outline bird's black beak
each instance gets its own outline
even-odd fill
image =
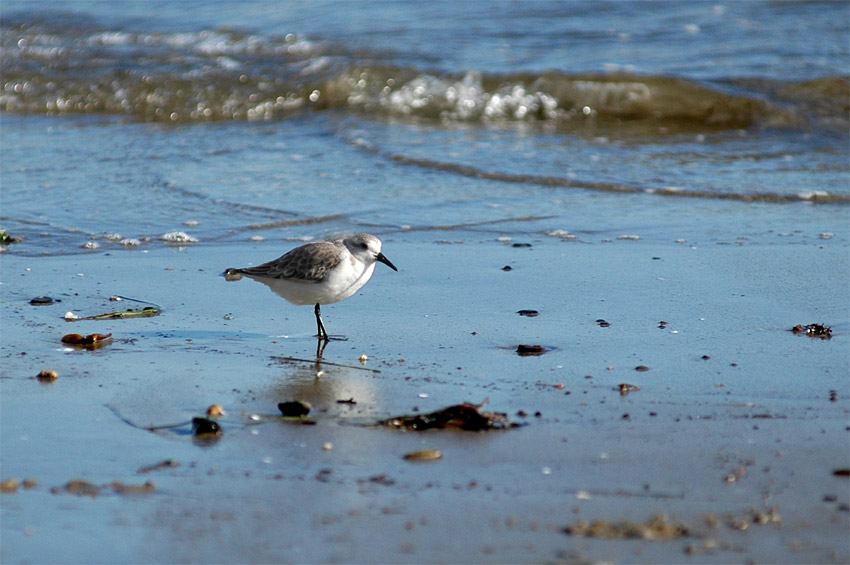
[[[386,258],[383,254],[384,253],[378,253],[376,256],[376,260],[383,263],[392,269],[397,272],[398,270],[389,259]]]

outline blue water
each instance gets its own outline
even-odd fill
[[[323,0],[299,3],[270,3],[264,0],[229,1],[133,2],[117,10],[102,0],[41,1],[37,0],[6,0],[3,4],[3,15],[21,13],[48,18],[64,13],[92,16],[107,27],[179,33],[222,28],[241,30],[267,37],[291,34],[369,52],[404,63],[462,73],[472,69],[489,72],[534,72],[554,69],[576,72],[627,69],[641,73],[679,75],[708,80],[736,77],[758,77],[800,80],[847,73],[850,9],[844,1],[783,2],[775,1],[620,2],[615,0],[454,2],[447,0],[428,2],[383,1],[366,5],[344,0]]]
[[[493,3],[325,2],[274,5],[267,2],[140,2],[116,10],[106,1],[30,2],[11,0],[2,5],[2,227],[24,239],[12,249],[20,253],[76,253],[91,239],[103,250],[120,249],[116,235],[140,240],[141,247],[159,245],[162,233],[185,229],[203,243],[251,237],[317,237],[366,225],[398,230],[522,219],[522,230],[616,231],[632,226],[669,240],[672,226],[701,238],[712,232],[732,235],[744,216],[763,234],[794,229],[847,236],[848,172],[848,5],[842,2],[497,2]],[[330,217],[298,227],[279,223]]]

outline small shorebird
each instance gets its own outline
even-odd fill
[[[318,340],[326,342],[330,339],[325,329],[321,315],[320,305],[336,303],[352,296],[369,281],[374,271],[376,262],[381,262],[394,270],[398,270],[382,253],[382,242],[375,235],[360,233],[345,238],[311,243],[295,248],[277,259],[254,267],[225,269],[226,280],[239,280],[243,275],[266,285],[275,293],[295,305],[316,304],[314,309],[318,330]]]

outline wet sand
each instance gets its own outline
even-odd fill
[[[289,245],[243,242],[34,258],[7,252],[2,258],[2,480],[36,480],[0,497],[3,563],[96,562],[485,562],[846,563],[848,552],[848,477],[834,474],[849,464],[848,248],[845,236],[821,240],[816,232],[694,244],[581,235],[574,241],[535,235],[475,233],[392,232],[380,234],[399,274],[381,267],[357,297],[322,309],[328,332],[348,338],[328,344],[322,365],[316,366],[313,309],[293,307],[252,281],[224,282],[223,268],[273,258]],[[509,430],[401,432],[374,425],[380,419],[487,399],[486,409],[505,413],[521,426]],[[163,307],[157,317],[65,323],[64,312],[92,315],[139,305],[109,302],[111,294],[137,298]],[[195,438],[187,422],[213,404],[224,406],[223,435],[213,440]],[[97,350],[72,349],[59,342],[66,333],[113,333],[113,341]],[[279,401],[310,401],[309,424],[279,418]],[[830,341],[794,335],[791,327],[812,322],[833,326]],[[403,455],[420,450],[441,450],[439,461],[408,461]],[[518,344],[543,345],[543,355],[517,356]],[[29,305],[40,294],[62,300],[50,306]],[[45,368],[59,373],[54,382],[34,378]],[[139,428],[180,423],[185,425],[154,431]],[[538,310],[536,318],[516,314],[522,308]]]

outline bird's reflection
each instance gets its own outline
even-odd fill
[[[323,414],[344,416],[353,414],[374,413],[380,409],[375,383],[379,371],[368,368],[327,361],[322,358],[325,342],[319,349],[315,360],[286,357],[276,357],[282,368],[281,378],[272,383],[268,390],[269,398],[276,403],[290,401],[309,402],[313,409],[310,415]]]
[[[316,364],[317,371],[324,354],[325,349],[329,341],[327,340],[318,339],[317,341]]]

